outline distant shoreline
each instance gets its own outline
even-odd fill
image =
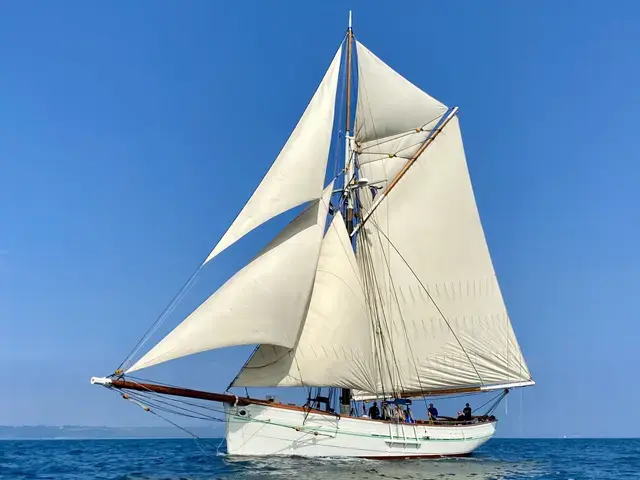
[[[188,439],[193,438],[186,433],[172,427],[96,427],[68,425],[62,426],[49,426],[40,425],[36,426],[0,426],[0,440],[123,440],[128,439],[137,440],[144,439],[161,440]],[[225,433],[221,425],[216,428],[198,426],[187,429],[200,438],[220,438]]]
[[[104,441],[143,440],[182,440],[189,441],[194,438],[185,436],[183,437],[102,437],[104,438],[96,437],[72,437],[30,438],[24,437],[18,438],[0,437],[0,442],[21,441],[98,441]],[[223,437],[206,437],[198,436],[198,440],[221,440]]]

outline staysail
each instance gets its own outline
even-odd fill
[[[319,199],[322,194],[331,139],[337,87],[340,67],[341,49],[340,47],[315,94],[281,152],[252,196],[229,228],[207,257],[204,263],[209,261],[225,249],[252,230],[274,217],[305,202]]]
[[[300,332],[300,336],[293,349],[272,345],[260,345],[234,381],[233,386],[271,387],[292,386],[326,386],[369,390],[376,387],[376,368],[372,349],[371,330],[361,277],[342,215],[337,211],[324,238],[317,267],[313,290],[308,310]]]
[[[326,221],[326,217],[332,188],[332,183],[325,191],[324,195],[290,223],[255,259],[237,273],[144,356],[128,369],[127,373],[178,358],[208,350],[229,346],[265,343],[290,348],[294,346],[310,297]]]

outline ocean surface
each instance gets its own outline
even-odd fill
[[[221,440],[152,440],[86,440],[0,441],[0,479],[52,479],[69,480],[92,479],[286,479],[428,479],[441,480],[464,479],[560,479],[564,480],[601,479],[640,479],[640,439],[602,439],[594,440],[572,439],[542,440],[493,439],[469,458],[455,459],[387,461],[326,459],[276,458],[241,460],[229,458],[217,450]]]

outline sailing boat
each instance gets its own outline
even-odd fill
[[[534,384],[513,331],[500,290],[482,228],[467,167],[457,113],[406,80],[355,39],[350,18],[348,32],[305,111],[270,170],[200,268],[251,231],[283,212],[302,206],[303,210],[254,258],[135,363],[130,357],[112,376],[91,378],[91,383],[122,391],[125,398],[137,392],[221,402],[224,408],[228,454],[255,456],[280,455],[394,458],[467,455],[494,436],[497,420],[487,412],[460,419],[414,420],[398,415],[381,419],[360,417],[351,409],[373,399],[399,410],[416,399],[496,390],[499,401],[510,389]],[[242,345],[258,345],[224,393],[212,393],[153,383],[139,383],[131,373],[174,359],[214,349]],[[309,393],[307,404],[299,406],[229,393],[233,387],[306,387]],[[344,141],[344,168],[326,182],[330,146],[335,134]],[[344,135],[333,126],[344,124]]]

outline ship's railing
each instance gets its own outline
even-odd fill
[[[438,418],[437,420],[416,420],[415,424],[422,425],[445,425],[449,426],[464,425],[471,425],[481,423],[487,423],[495,421],[497,419],[493,416],[482,416],[480,417],[474,417],[470,420],[458,419],[451,417]]]

